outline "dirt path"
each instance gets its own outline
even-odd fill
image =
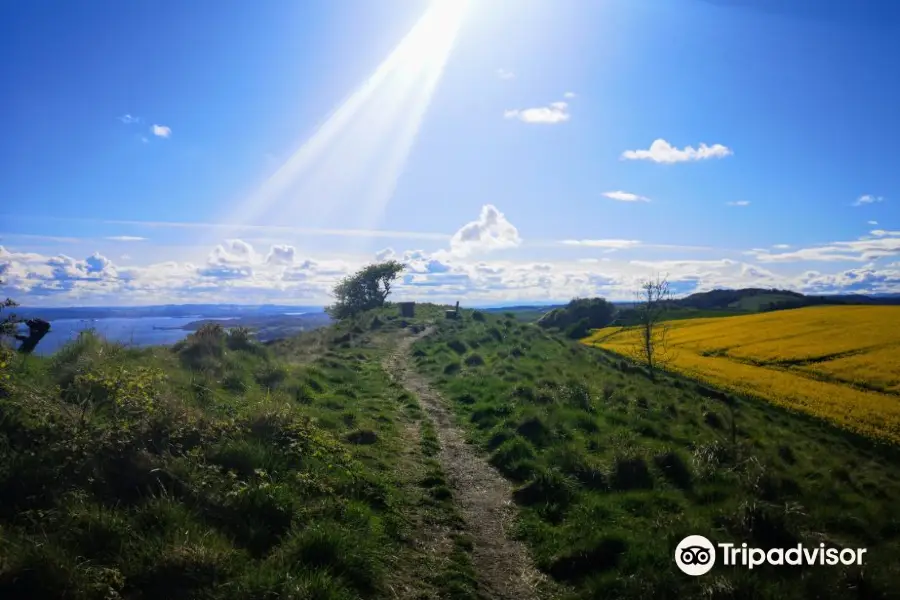
[[[392,369],[406,389],[417,397],[428,418],[434,423],[441,448],[438,457],[447,475],[457,504],[473,542],[472,557],[480,586],[488,598],[504,600],[527,600],[540,598],[539,586],[545,579],[534,566],[523,544],[512,539],[508,532],[516,512],[512,503],[510,484],[467,444],[461,432],[454,424],[452,414],[441,397],[424,378],[410,367],[409,350],[413,342],[431,332],[427,330],[414,337],[405,337],[400,340],[390,360]]]

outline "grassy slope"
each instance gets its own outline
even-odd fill
[[[900,519],[894,510],[900,497],[900,474],[894,450],[864,448],[833,428],[792,415],[759,401],[736,400],[737,444],[731,446],[729,413],[719,393],[684,380],[668,379],[654,384],[628,363],[503,317],[466,312],[462,323],[442,322],[438,333],[418,343],[414,351],[418,365],[452,401],[461,422],[499,470],[522,485],[515,497],[522,509],[517,531],[530,545],[540,568],[575,587],[577,596],[587,598],[712,597],[720,598],[887,597],[900,585]],[[676,570],[672,558],[675,545],[688,534],[763,547],[828,544],[869,548],[866,568],[828,567],[734,570],[719,566],[706,577],[690,578]]]
[[[0,400],[0,596],[4,598],[349,598],[390,596],[392,587],[409,586],[426,592],[455,583],[459,598],[470,597],[467,556],[458,548],[450,562],[421,571],[433,574],[432,581],[415,581],[407,571],[421,559],[411,554],[411,539],[420,520],[454,524],[452,504],[421,482],[427,474],[439,479],[440,470],[429,469],[426,446],[410,453],[404,434],[421,415],[416,403],[381,369],[384,336],[332,327],[267,347],[218,335],[195,334],[174,348],[127,349],[86,334],[49,359],[34,357],[13,363]]]

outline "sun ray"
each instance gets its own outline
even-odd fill
[[[226,222],[241,225],[272,222],[309,226],[337,225],[333,219],[340,219],[342,226],[372,228],[377,225],[395,190],[450,55],[467,7],[467,0],[440,0],[434,2],[406,36],[368,79],[326,118],[319,127],[254,193],[234,207]]]

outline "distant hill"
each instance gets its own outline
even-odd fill
[[[492,313],[511,313],[519,322],[534,322],[539,320],[542,316],[555,309],[564,305],[516,305],[514,306],[505,306],[493,307],[478,309],[485,312]]]
[[[814,296],[787,290],[756,288],[745,288],[736,290],[720,289],[695,293],[683,298],[672,301],[666,315],[666,320],[717,317],[826,305],[900,305],[900,296],[851,294]],[[637,322],[638,312],[631,306],[626,308],[619,305],[614,325],[630,326]]]
[[[617,310],[613,304],[601,298],[590,298],[588,299],[574,299],[566,305],[549,311],[538,320],[537,324],[544,328],[565,331],[568,336],[576,339],[585,336],[590,330],[605,327],[611,323]]]
[[[804,294],[788,290],[753,288],[745,288],[736,290],[719,289],[692,294],[673,303],[678,307],[702,310],[731,310],[757,312],[818,305],[839,304],[854,304],[885,305],[900,304],[900,296],[871,296],[860,294],[824,295],[820,296]]]
[[[260,315],[239,317],[224,324],[226,328],[239,327],[245,327],[253,330],[255,339],[261,342],[265,342],[294,336],[301,333],[330,325],[333,321],[327,313],[321,312],[311,312],[303,315]],[[220,322],[213,320],[198,320],[184,325],[181,329],[196,331],[205,324]]]

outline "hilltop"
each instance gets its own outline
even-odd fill
[[[314,331],[262,346],[244,330],[206,325],[173,347],[127,348],[85,334],[52,357],[16,357],[6,370],[0,425],[0,596],[6,598],[238,598],[602,598],[701,597],[712,581],[723,597],[888,598],[899,582],[900,526],[893,508],[900,499],[900,478],[894,450],[847,434],[834,426],[668,374],[651,382],[639,366],[501,313],[462,309],[457,319],[444,318],[445,306],[419,305],[411,319],[389,305]],[[714,570],[711,579],[684,577],[671,562],[675,546],[687,533],[768,547],[823,543],[869,548],[865,568]]]

